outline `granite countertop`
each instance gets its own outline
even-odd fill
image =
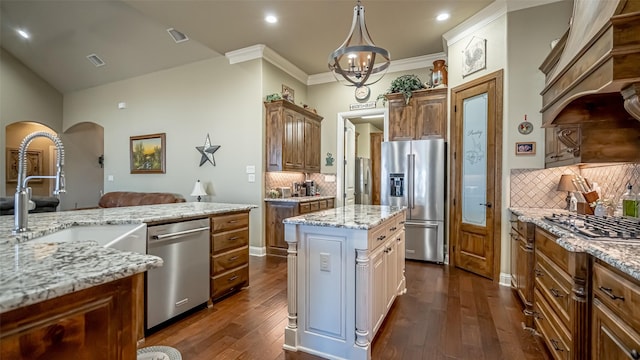
[[[558,236],[557,243],[564,248],[573,252],[585,252],[623,272],[631,276],[637,280],[640,280],[640,242],[627,242],[614,239],[609,239],[603,238],[596,240],[585,238],[551,224],[542,219],[545,216],[554,213],[566,213],[566,210],[533,208],[509,208],[513,213],[517,215],[519,220],[532,223]]]
[[[333,199],[336,197],[333,195],[323,195],[319,196],[308,196],[300,197],[278,198],[265,198],[264,201],[267,202],[294,202],[301,203],[319,200],[329,199]]]
[[[0,313],[119,279],[162,266],[163,260],[156,256],[123,251],[103,247],[94,241],[85,241],[46,243],[33,243],[28,240],[72,226],[143,223],[171,221],[236,211],[249,210],[258,206],[242,204],[194,203],[169,204],[84,210],[29,214],[29,227],[31,231],[16,235],[11,233],[14,223],[13,215],[0,216]]]
[[[380,224],[397,214],[406,210],[402,207],[367,205],[347,205],[349,206],[335,208],[284,219],[283,222],[285,225],[290,224],[354,229],[368,230]]]

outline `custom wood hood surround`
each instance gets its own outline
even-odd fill
[[[624,100],[620,92],[635,84],[631,89],[637,89],[640,82],[640,69],[637,65],[640,61],[640,1],[632,0],[601,1],[596,0],[575,0],[571,24],[568,30],[539,68],[546,76],[545,87],[542,92],[543,100],[543,126],[562,123],[562,113],[573,107],[576,100],[582,99],[582,103],[577,105],[584,110],[585,97],[607,94],[607,106],[624,108]],[[637,91],[630,94],[627,101],[632,103],[637,101]],[[593,100],[597,103],[605,100],[602,96]]]
[[[619,162],[636,162],[640,160],[640,104],[638,97],[640,90],[640,5],[639,0],[614,0],[610,1],[588,0],[575,0],[572,18],[569,28],[539,68],[546,75],[545,86],[541,93],[543,100],[543,125],[546,129],[546,144],[562,144],[546,150],[545,167],[570,165],[580,163]],[[558,136],[570,132],[571,141],[567,143],[567,137]]]

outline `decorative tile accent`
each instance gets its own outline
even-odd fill
[[[546,169],[512,169],[510,177],[510,207],[535,208],[550,208],[561,209],[565,208],[566,193],[556,191],[557,184],[561,175],[565,173],[572,173],[583,176],[591,183],[597,182],[601,189],[603,198],[611,198],[616,204],[626,189],[626,184],[630,181],[635,192],[640,191],[640,163],[630,164],[601,165],[597,166],[590,165],[562,167]]]
[[[265,191],[279,187],[287,187],[291,188],[293,182],[301,182],[305,181],[305,173],[289,172],[267,172],[265,175]],[[325,174],[317,173],[311,173],[307,175],[309,180],[313,180],[316,184],[316,189],[318,189],[323,196],[336,196],[336,182],[329,183],[324,181]]]

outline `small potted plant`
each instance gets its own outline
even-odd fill
[[[383,99],[383,105],[386,104],[386,99],[385,95],[395,93],[402,93],[404,96],[407,105],[408,104],[413,92],[414,91],[427,88],[424,84],[417,76],[412,74],[413,75],[404,75],[400,76],[392,81],[390,87],[387,92],[378,96],[376,100]]]

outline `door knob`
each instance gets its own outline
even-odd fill
[[[482,205],[488,207],[486,208],[490,208],[492,207],[492,203],[490,202],[486,202],[488,203],[481,203],[478,205]]]

